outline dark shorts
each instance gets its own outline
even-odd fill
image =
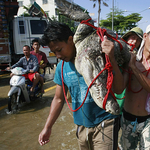
[[[150,115],[144,116],[136,116],[131,114],[127,112],[123,109],[122,111],[123,113],[124,118],[129,121],[135,121],[137,119],[138,124],[139,123],[144,122],[149,118],[150,118]]]

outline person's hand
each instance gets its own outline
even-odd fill
[[[49,138],[51,134],[51,129],[47,129],[45,127],[39,135],[38,141],[41,146],[42,146],[48,143],[49,142]]]
[[[133,69],[137,66],[135,66],[136,58],[136,54],[135,54],[132,52],[130,52],[131,56],[129,63],[129,67],[132,69]]]
[[[28,71],[31,73],[34,73],[34,71],[32,70]]]
[[[46,66],[46,64],[44,63],[40,65],[39,64],[39,68],[40,68],[44,69]]]
[[[10,71],[11,67],[8,67],[4,70]]]
[[[104,41],[102,41],[101,45],[102,49],[102,53],[103,51],[107,56],[108,54],[109,58],[114,58],[114,46],[113,42],[112,42],[106,38],[108,37],[106,36],[104,36]]]
[[[43,65],[39,65],[39,68],[43,69],[44,68]]]

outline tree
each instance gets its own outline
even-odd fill
[[[95,8],[96,4],[97,1],[98,1],[98,5],[100,6],[98,7],[98,23],[100,19],[100,12],[101,12],[101,2],[103,2],[103,4],[104,6],[108,7],[108,4],[106,2],[104,2],[104,0],[90,0],[90,1],[93,1],[95,3],[93,4],[93,8]],[[105,1],[106,1],[106,0]]]
[[[25,9],[25,11],[19,16],[22,16],[27,17],[31,15],[28,13],[28,11],[31,6],[31,5],[26,6],[28,7],[24,6],[23,5],[23,9]]]
[[[75,21],[74,21],[67,17],[63,15],[59,14],[59,19],[57,20],[61,23],[64,23],[69,26],[69,27],[74,34],[77,28],[77,26],[75,26]]]
[[[143,18],[139,15],[141,14],[136,13],[132,13],[126,16],[122,15],[124,14],[124,11],[117,9],[119,8],[114,8],[114,30],[118,35],[122,35],[127,31],[137,26],[137,23]],[[107,14],[107,19],[105,20],[101,20],[100,22],[100,26],[103,27],[107,27],[105,28],[111,29],[112,25],[112,12],[111,12]]]

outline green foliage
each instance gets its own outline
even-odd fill
[[[57,21],[57,18],[54,16],[52,16],[51,19],[53,21]]]
[[[63,15],[59,15],[59,19],[57,20],[61,23],[64,23],[68,25],[73,33],[75,33],[76,29],[77,29],[77,26],[75,26],[75,21],[74,21],[67,17]]]
[[[134,27],[136,27],[138,22],[143,18],[139,15],[141,14],[136,13],[132,13],[126,16],[122,15],[124,14],[124,11],[120,10],[117,8],[115,8],[114,11],[114,19],[113,23],[114,21],[113,27],[114,25],[114,30],[117,34],[122,35],[126,32]],[[109,29],[112,29],[112,12],[111,12],[107,14],[107,19],[105,20],[101,20],[99,25],[102,27],[105,27]]]
[[[31,6],[32,5],[28,5],[28,7],[24,6],[23,5],[23,10],[24,8],[27,12]]]
[[[23,9],[25,9],[25,11],[21,14],[19,15],[22,16],[27,17],[31,15],[28,13],[28,11],[30,7],[30,4],[28,7],[24,6],[23,5]]]

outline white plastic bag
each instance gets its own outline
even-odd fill
[[[146,101],[145,108],[148,113],[149,116],[150,112],[150,93],[148,93],[147,100]]]
[[[25,70],[21,67],[16,67],[13,69],[11,69],[11,72],[16,75],[21,75],[25,74]]]

